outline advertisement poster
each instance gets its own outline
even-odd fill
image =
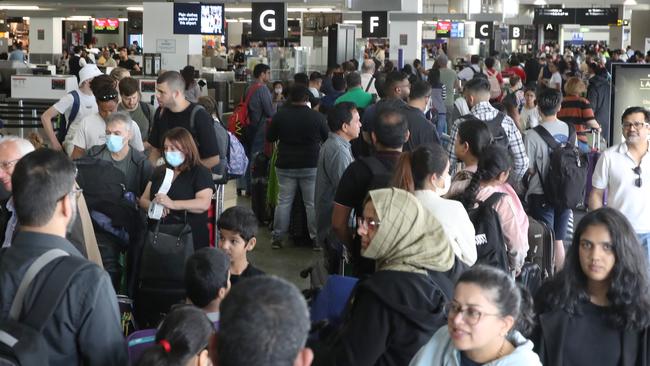
[[[641,106],[650,109],[650,64],[631,64],[613,63],[612,68],[611,117],[610,119],[612,128],[612,144],[619,144],[622,140],[621,117],[625,109],[632,106]]]

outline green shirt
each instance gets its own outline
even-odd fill
[[[348,91],[335,100],[335,104],[343,102],[351,102],[355,104],[359,108],[365,109],[367,107],[372,103],[373,98],[372,94],[366,92],[359,86],[348,90]]]
[[[118,111],[128,113],[133,121],[135,121],[139,128],[144,141],[147,141],[150,128],[150,117],[142,108],[142,106],[139,102],[136,109],[132,111],[128,111],[124,108],[121,102],[118,107]],[[150,108],[153,109],[153,106],[149,105]]]

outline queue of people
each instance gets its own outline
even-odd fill
[[[650,113],[642,107],[629,107],[620,118],[625,141],[600,153],[587,186],[586,174],[570,175],[556,171],[562,148],[577,156],[588,149],[579,133],[618,122],[601,121],[583,94],[596,87],[575,76],[568,77],[553,56],[542,58],[538,73],[532,78],[514,58],[507,69],[528,86],[515,83],[506,91],[498,60],[472,57],[470,65],[452,78],[445,55],[440,55],[432,72],[416,66],[411,74],[368,62],[354,69],[352,61],[327,73],[297,74],[291,85],[272,84],[269,65],[259,64],[253,70],[254,79],[245,92],[248,118],[237,135],[250,162],[237,187],[259,200],[259,168],[253,165],[275,148],[272,170],[277,178],[277,202],[266,202],[274,211],[270,245],[280,257],[299,190],[311,247],[323,253],[322,268],[331,275],[350,274],[358,279],[335,323],[324,332],[311,327],[308,303],[295,285],[264,273],[247,255],[259,244],[260,211],[237,205],[219,214],[213,240],[208,215],[216,189],[213,169],[231,155],[220,149],[218,120],[205,100],[194,101],[195,82],[190,69],[163,72],[158,78],[156,94],[160,107],[154,110],[140,102],[138,88],[130,77],[101,75],[92,63],[79,68],[80,92],[67,95],[41,117],[52,149],[35,149],[25,139],[0,138],[0,180],[10,196],[2,206],[3,249],[0,256],[0,331],[23,338],[4,322],[38,329],[39,362],[46,364],[231,365],[648,365],[650,340],[649,229],[645,223],[650,171],[647,161]],[[133,297],[139,331],[124,339],[124,310],[118,309],[117,293]],[[533,223],[542,223],[556,240],[541,249],[529,234]],[[51,120],[61,113],[70,121],[66,136],[56,136]],[[0,357],[28,357],[16,342],[0,349]],[[537,250],[556,270],[543,274],[533,259]],[[445,105],[444,121],[431,101],[434,88],[441,89],[437,105]],[[54,314],[33,324],[37,310],[48,304]],[[566,238],[570,219],[581,215],[568,245]],[[584,160],[564,162],[566,168],[575,173]],[[537,281],[530,278],[534,268],[539,269]],[[579,192],[581,196],[558,199]]]

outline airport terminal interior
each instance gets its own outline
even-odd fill
[[[289,1],[191,0],[1,0],[0,11],[0,365],[460,365],[554,365],[650,366],[650,15],[650,0],[581,1],[577,0],[315,0]]]

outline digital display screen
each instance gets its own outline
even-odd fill
[[[534,24],[544,24],[548,23],[555,24],[575,24],[575,9],[569,8],[534,8]]]
[[[436,33],[437,37],[442,37],[447,38],[450,36],[451,26],[452,23],[449,21],[438,21],[436,25]]]
[[[224,4],[178,3],[174,3],[173,24],[173,34],[220,35],[224,34]]]
[[[650,110],[650,64],[640,64],[612,63],[611,106],[610,131],[602,131],[603,135],[611,145],[622,143],[622,136],[621,117],[626,108],[633,106],[640,106]],[[608,132],[611,133],[611,139],[608,139]]]
[[[616,25],[618,21],[618,8],[577,8],[576,11],[576,24],[585,25]]]
[[[212,5],[201,5],[201,34],[208,35],[222,35],[224,32],[224,16],[223,18],[224,10],[224,6],[211,4]]]
[[[451,33],[450,31],[451,38],[464,38],[465,36],[465,23],[463,22],[452,22],[451,27]]]
[[[95,18],[94,23],[94,32],[97,33],[113,33],[111,34],[119,33],[119,19],[115,18]]]

